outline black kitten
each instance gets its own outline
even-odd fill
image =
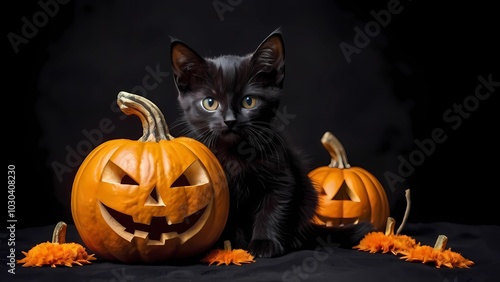
[[[254,52],[245,56],[224,55],[214,58],[203,58],[183,42],[173,39],[171,45],[171,59],[179,104],[183,112],[183,121],[187,126],[187,135],[202,142],[211,149],[224,167],[227,177],[231,196],[229,218],[220,240],[230,240],[234,247],[246,249],[256,257],[271,257],[281,255],[301,245],[304,240],[314,234],[310,222],[318,202],[318,196],[309,179],[300,155],[289,147],[273,126],[273,121],[281,99],[284,77],[285,51],[281,32],[277,29],[263,41]]]

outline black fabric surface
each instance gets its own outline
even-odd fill
[[[16,265],[15,274],[9,274],[6,268],[7,262],[6,255],[2,255],[2,267],[1,281],[158,281],[301,281],[430,281],[449,282],[476,281],[499,281],[500,273],[500,227],[495,225],[467,225],[443,222],[433,223],[408,223],[401,233],[413,237],[423,244],[433,246],[438,235],[443,234],[448,237],[447,247],[473,261],[474,265],[467,269],[441,267],[437,268],[433,265],[416,262],[407,262],[392,254],[375,254],[349,249],[341,248],[330,242],[319,242],[316,249],[297,251],[278,258],[260,259],[253,263],[240,266],[232,265],[210,266],[201,262],[158,265],[130,265],[106,262],[98,259],[89,265],[68,267],[60,266],[56,268],[46,267],[23,267],[19,264]],[[54,225],[16,230],[16,250],[17,260],[25,257],[20,251],[27,251],[36,244],[50,240]],[[83,244],[74,225],[68,225],[66,238],[68,242],[77,242]],[[6,241],[2,243],[2,254],[6,253]],[[4,233],[2,241],[8,237]]]

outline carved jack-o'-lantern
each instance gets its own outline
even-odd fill
[[[331,155],[331,163],[327,166],[318,167],[310,172],[309,176],[313,183],[319,195],[319,204],[313,219],[314,224],[328,227],[331,226],[338,226],[344,224],[355,224],[361,221],[370,221],[379,231],[385,228],[390,209],[386,193],[380,182],[370,173],[364,169],[359,167],[351,167],[348,162],[344,148],[337,138],[331,132],[326,132],[321,139],[322,144]]]
[[[117,101],[123,113],[136,115],[141,119],[143,127],[143,136],[138,140],[119,139],[107,141],[96,148],[85,158],[74,179],[71,202],[72,215],[78,232],[88,248],[95,252],[97,258],[128,263],[145,263],[167,261],[176,258],[187,258],[207,251],[219,237],[225,225],[229,210],[229,193],[226,179],[222,167],[210,150],[201,143],[193,139],[185,137],[174,138],[170,135],[163,115],[153,103],[142,97],[126,92],[119,92]]]

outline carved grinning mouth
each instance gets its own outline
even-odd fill
[[[113,230],[116,233],[126,240],[131,242],[134,237],[139,237],[146,240],[148,245],[164,245],[165,241],[178,237],[183,243],[195,235],[205,224],[209,216],[213,200],[211,200],[205,207],[186,217],[183,222],[175,224],[168,224],[168,217],[152,217],[150,224],[137,223],[133,221],[132,216],[119,212],[99,202],[100,211],[104,219]]]

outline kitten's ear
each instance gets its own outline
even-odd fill
[[[172,38],[171,43],[170,53],[174,79],[174,80],[179,90],[183,92],[189,89],[189,85],[191,85],[196,77],[200,77],[201,73],[205,70],[205,60],[192,49],[187,45],[181,41]]]
[[[281,32],[278,28],[266,38],[258,47],[252,56],[252,61],[254,65],[254,68],[261,72],[272,74],[276,74],[275,80],[277,85],[281,87],[283,82],[284,76],[285,54],[284,44]]]

